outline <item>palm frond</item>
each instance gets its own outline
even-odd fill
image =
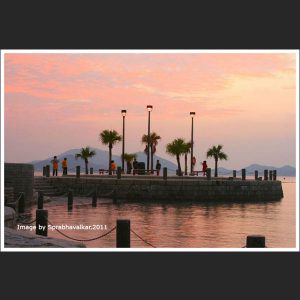
[[[171,155],[173,156],[180,155],[184,154],[184,153],[186,149],[186,144],[184,140],[185,139],[179,138],[176,139],[171,142],[172,143],[167,144],[166,148],[166,152]]]
[[[115,130],[111,130],[105,129],[107,130],[103,130],[99,135],[99,138],[101,142],[105,145],[111,145],[111,146],[122,140],[122,136],[116,131]]]

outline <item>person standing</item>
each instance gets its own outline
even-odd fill
[[[208,168],[206,161],[203,161],[202,164],[202,168],[203,176],[206,176],[207,166]]]
[[[111,162],[111,169],[113,174],[116,172],[117,166],[115,162],[114,161],[113,159]]]
[[[138,167],[138,163],[136,159],[137,158],[134,158],[133,165],[133,174],[134,176],[137,172]]]
[[[156,167],[157,176],[159,176],[161,167],[161,165],[159,161],[160,160],[157,160]]]
[[[63,175],[67,175],[67,167],[68,165],[67,158],[64,158],[64,160],[62,162]]]
[[[132,163],[129,161],[127,161],[127,174],[131,174],[132,167]]]
[[[54,159],[52,160],[51,161],[53,168],[53,176],[57,176],[58,169],[58,165],[59,161],[57,158],[57,156],[54,156]]]

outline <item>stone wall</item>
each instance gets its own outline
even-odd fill
[[[133,201],[194,201],[203,201],[207,200],[214,201],[261,201],[278,200],[283,197],[283,193],[282,186],[280,181],[242,180],[214,179],[210,180],[202,179],[168,178],[166,181],[161,178],[123,178],[119,180],[115,178],[85,177],[78,178],[72,177],[51,177],[46,180],[61,191],[67,193],[68,189],[74,190],[75,195],[81,195],[90,196],[93,191],[97,189],[98,197],[107,197]]]
[[[29,164],[8,163],[4,163],[4,184],[5,188],[10,188],[10,187],[14,189],[14,201],[18,200],[19,192],[24,192],[25,198],[25,204],[29,204],[32,199],[33,195],[34,173],[34,169],[33,165]]]
[[[14,203],[15,201],[14,192],[14,188],[12,187],[5,187],[4,196],[5,194],[5,203]]]

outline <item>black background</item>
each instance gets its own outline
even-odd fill
[[[295,5],[288,2],[264,1],[240,1],[235,4],[225,1],[211,1],[205,4],[199,1],[194,5],[187,1],[162,5],[162,1],[155,3],[151,1],[133,3],[128,1],[103,3],[99,1],[71,2],[66,3],[53,1],[49,2],[37,1],[29,6],[29,1],[10,1],[5,5],[2,0],[0,10],[0,45],[2,49],[299,49],[299,15]],[[0,258],[1,286],[0,293],[16,297],[37,298],[62,298],[62,292],[68,298],[101,299],[119,297],[146,299],[169,298],[177,296],[183,299],[194,297],[200,299],[255,299],[290,298],[298,294],[299,268],[299,253],[280,253],[198,252],[193,253],[183,252],[146,253],[136,252],[117,253],[107,252],[87,253],[61,252],[33,253],[1,253]]]

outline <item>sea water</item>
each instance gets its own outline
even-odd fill
[[[92,207],[91,199],[74,197],[74,206],[72,211],[67,210],[67,200],[59,199],[44,204],[44,208],[48,210],[49,220],[54,227],[69,236],[78,239],[90,239],[105,234],[116,226],[117,219],[128,219],[131,223],[131,229],[140,236],[131,233],[131,248],[151,248],[145,241],[158,248],[240,248],[245,246],[247,235],[254,234],[264,235],[266,239],[266,246],[270,248],[292,248],[296,246],[296,188],[295,177],[277,178],[282,181],[284,196],[281,200],[275,201],[234,203],[228,202],[205,202],[193,203],[183,201],[179,203],[146,203],[140,198],[140,202],[132,203],[123,202],[115,204],[111,201],[100,199],[97,207]],[[116,231],[113,232],[99,239],[85,243],[87,248],[116,248]],[[68,239],[54,229],[48,231],[48,236],[57,238]],[[31,212],[34,219],[36,207],[32,207]]]

